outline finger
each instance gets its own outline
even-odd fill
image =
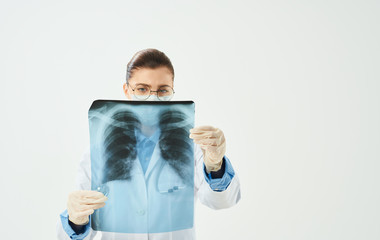
[[[205,145],[218,146],[220,144],[220,140],[215,138],[210,138],[212,139],[200,139],[194,140],[195,143],[201,145]]]
[[[91,199],[93,200],[89,199],[91,201],[89,202],[93,204],[102,203],[108,200],[108,197],[107,197],[103,195],[103,197],[98,199]]]
[[[101,204],[85,205],[81,205],[76,209],[75,210],[79,212],[87,211],[91,209],[95,209],[94,210],[102,207],[105,206],[105,203],[99,203]]]
[[[104,195],[104,194],[100,192],[91,190],[83,190],[81,191],[80,192],[80,196],[88,198],[93,198],[97,199],[105,196]]]
[[[91,209],[95,209],[93,210],[98,209],[106,205],[104,204],[106,203],[98,203],[100,204],[87,205],[83,205],[81,209],[79,210],[82,211],[88,210]]]
[[[225,144],[225,138],[223,137],[219,137],[221,138],[208,138],[198,139],[194,139],[194,142],[197,144],[202,145],[219,146],[223,146],[221,145]]]
[[[94,210],[104,207],[106,203],[103,203],[99,204],[93,208]]]
[[[191,134],[192,133],[196,133],[206,131],[215,131],[216,129],[217,128],[207,125],[205,126],[200,126],[190,129]]]
[[[93,191],[97,193],[98,194],[92,193],[94,194],[84,195],[79,196],[83,199],[96,200],[101,199],[105,197],[105,195],[101,192]]]
[[[209,138],[218,137],[215,134],[215,132],[209,131],[205,132],[199,133],[191,133],[189,136],[189,137],[194,139]]]
[[[95,191],[83,190],[79,190],[81,191],[76,191],[70,194],[69,198],[74,199],[98,199],[104,197],[104,194],[100,192]]]
[[[205,137],[209,138],[214,137],[219,138],[225,135],[223,133],[220,129],[216,128],[215,129],[215,130],[206,131],[192,132],[191,132],[189,136],[190,138]]]
[[[88,205],[101,203],[106,201],[109,199],[105,196],[99,199],[89,198],[77,198],[72,201],[74,203],[76,203],[82,205]]]
[[[77,199],[77,202],[81,204],[88,204],[86,205],[95,204],[102,203],[108,200],[109,199],[105,196],[99,199],[85,198],[81,198]]]

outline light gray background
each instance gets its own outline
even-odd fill
[[[196,212],[196,225],[198,239],[306,239],[380,239],[380,174],[380,96],[380,46],[380,1],[125,1],[2,1],[0,3],[0,76],[1,122],[0,126],[1,166],[0,235],[2,239],[55,239],[55,223],[59,214],[65,209],[68,193],[75,189],[75,179],[78,162],[89,140],[87,111],[94,99],[125,99],[122,90],[126,65],[136,51],[150,47],[159,49],[169,56],[175,68],[175,100],[193,99],[196,104],[196,125],[212,125],[223,130],[227,140],[227,154],[241,180],[242,200],[237,206],[227,210],[216,211],[206,208],[198,202]]]

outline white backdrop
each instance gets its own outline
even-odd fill
[[[232,209],[216,211],[206,208],[198,202],[196,212],[197,239],[282,239],[286,240],[317,239],[380,239],[380,96],[380,28],[379,1],[281,1],[61,1],[0,1],[0,76],[1,122],[0,126],[1,166],[0,239],[55,239],[55,225],[59,215],[65,208],[68,193],[75,189],[75,179],[78,162],[89,141],[87,111],[94,99],[125,99],[122,89],[126,65],[136,51],[146,48],[156,48],[166,53],[175,67],[175,100],[193,99],[196,104],[196,125],[212,125],[223,130],[227,140],[227,154],[241,180],[242,200]]]

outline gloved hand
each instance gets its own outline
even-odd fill
[[[95,209],[98,209],[105,206],[105,201],[108,199],[102,192],[83,190],[78,190],[80,191],[75,191],[69,194],[67,205],[68,214],[69,216],[69,220],[73,223],[77,225],[86,225],[89,221],[89,216],[93,213]]]
[[[222,161],[226,151],[226,143],[225,138],[223,133],[220,129],[209,126],[201,126],[190,129],[190,133],[189,137],[193,139],[195,143],[199,144],[203,152],[204,158],[204,162],[206,167],[206,171],[209,173],[211,171],[217,171],[221,168],[223,161]]]

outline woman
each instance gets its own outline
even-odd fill
[[[199,126],[190,130],[190,137],[194,142],[194,161],[195,165],[194,182],[194,205],[197,198],[205,205],[213,209],[227,208],[236,204],[240,199],[240,184],[229,160],[225,155],[226,145],[223,133],[220,129],[210,126]],[[132,100],[165,101],[170,100],[174,93],[174,70],[170,60],[164,53],[155,49],[145,49],[136,53],[128,64],[126,81],[123,85],[123,90],[127,99]],[[58,239],[93,239],[97,232],[90,228],[91,215],[95,210],[105,206],[107,199],[101,192],[91,191],[91,167],[89,148],[81,161],[78,176],[78,190],[69,194],[67,208],[60,216],[57,226]],[[102,232],[102,239],[195,239],[194,226],[192,228],[169,232],[151,233],[130,233]],[[149,129],[142,129],[144,136],[149,137]],[[141,167],[150,163],[141,161]],[[147,147],[143,147],[144,151],[151,152]],[[153,143],[150,147],[155,148]]]

